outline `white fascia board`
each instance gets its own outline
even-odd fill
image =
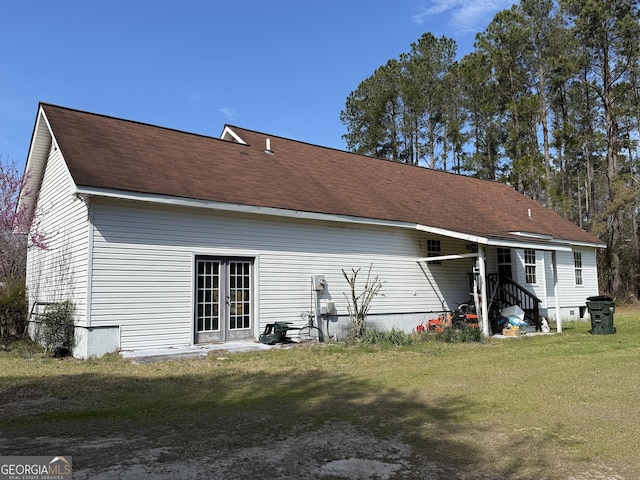
[[[80,197],[100,197],[167,205],[185,207],[198,208],[229,212],[274,216],[288,218],[367,225],[411,229],[415,229],[416,225],[412,223],[384,220],[351,216],[291,210],[271,207],[265,207],[203,200],[127,191],[90,187],[76,186],[73,194]]]
[[[547,251],[571,251],[572,249],[570,245],[562,242],[555,243],[547,242],[536,242],[500,239],[489,239],[487,245],[492,246],[508,248],[521,249],[546,250]]]
[[[417,225],[415,229],[425,232],[457,239],[469,242],[476,243],[487,246],[492,246],[510,248],[558,251],[572,251],[570,242],[554,240],[553,242],[533,241],[530,239],[524,241],[516,240],[492,238],[483,237],[439,228],[422,225]]]
[[[28,178],[23,191],[31,192],[30,197],[20,197],[18,206],[22,208],[25,201],[28,209],[33,208],[33,204],[41,182],[47,157],[49,146],[53,139],[51,130],[41,105],[38,111],[26,162],[24,173]]]
[[[246,142],[228,126],[225,126],[223,131],[220,137],[220,139],[225,140],[225,137],[228,136],[232,137],[237,143],[246,145]]]
[[[535,233],[527,232],[511,232],[512,234],[520,236],[527,238],[536,239],[543,242],[547,242],[576,246],[580,246],[600,248],[606,248],[606,244],[602,243],[582,242],[559,239],[555,239],[554,236]]]
[[[487,238],[473,235],[467,234],[460,232],[423,225],[416,225],[416,229],[423,232],[429,233],[440,236],[444,236],[457,239],[474,243],[487,244]]]
[[[558,241],[556,242],[575,247],[579,247],[596,248],[606,249],[607,245],[604,243],[595,243],[575,241],[563,240],[556,240]]]

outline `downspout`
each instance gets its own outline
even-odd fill
[[[88,232],[87,251],[87,272],[85,316],[86,329],[91,327],[92,300],[92,290],[94,242],[94,214],[93,203],[89,196],[79,195],[86,205],[88,222],[87,223]]]
[[[324,335],[322,318],[320,314],[320,307],[318,291],[314,287],[312,290],[314,306],[313,310],[314,316],[314,323],[318,330],[320,334],[319,340],[322,341],[325,335]]]

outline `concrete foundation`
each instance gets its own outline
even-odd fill
[[[74,358],[83,358],[100,357],[106,354],[119,351],[120,347],[120,326],[98,327],[88,327],[76,326],[75,336],[76,338],[76,345],[73,351]]]

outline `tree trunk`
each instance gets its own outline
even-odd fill
[[[546,81],[544,69],[540,66],[538,70],[539,82],[539,91],[541,107],[540,118],[540,122],[542,126],[543,142],[543,150],[545,166],[545,177],[547,185],[551,185],[552,178],[551,177],[551,160],[549,135],[548,118],[547,111],[548,109],[546,93]]]
[[[612,74],[609,63],[609,53],[608,46],[602,49],[603,58],[602,62],[603,96],[607,142],[607,151],[606,155],[607,171],[608,204],[614,207],[608,220],[609,238],[609,246],[611,257],[611,267],[610,290],[613,295],[619,295],[623,293],[623,284],[619,252],[622,240],[621,229],[620,208],[616,207],[617,196],[616,185],[618,174],[618,127],[613,96]]]

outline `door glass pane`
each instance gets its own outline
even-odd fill
[[[229,261],[229,283],[230,287],[229,296],[229,328],[232,330],[250,328],[250,302],[251,298],[250,283],[251,262],[247,261]]]
[[[220,262],[213,260],[197,260],[197,277],[196,290],[197,306],[196,310],[197,320],[197,331],[201,332],[208,331],[216,331],[220,330],[219,305],[220,292],[219,291]]]

